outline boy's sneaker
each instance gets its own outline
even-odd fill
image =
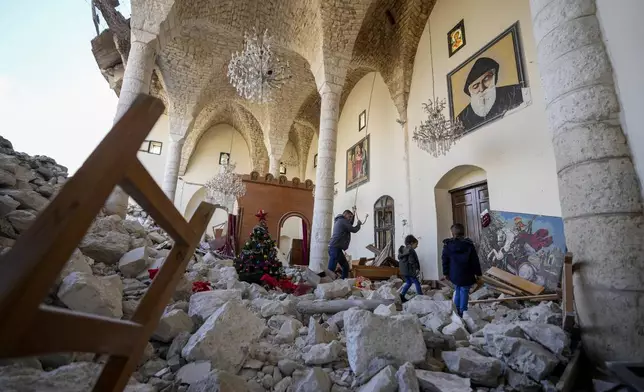
[[[404,303],[408,301],[404,295],[402,294],[400,294],[401,302]]]

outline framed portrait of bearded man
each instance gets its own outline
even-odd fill
[[[447,75],[450,114],[451,118],[460,120],[463,124],[466,134],[486,124],[501,118],[509,112],[530,104],[530,94],[525,73],[519,31],[519,22],[517,22],[494,39],[454,70]]]

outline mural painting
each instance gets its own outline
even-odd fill
[[[369,181],[369,168],[370,136],[368,135],[350,148],[347,150],[346,165],[346,189],[347,191],[356,187]]]
[[[502,117],[505,113],[518,107],[524,103],[524,94],[529,95],[526,89],[528,87],[524,71],[519,33],[519,27],[518,22],[512,26],[464,62],[447,76],[450,113],[452,119],[458,119],[463,123],[465,132],[469,132],[492,121]]]
[[[493,266],[502,269],[550,289],[556,289],[561,281],[561,275],[566,249],[562,219],[557,217],[497,211],[490,211],[490,225],[482,229],[479,247],[479,256],[483,272]]]

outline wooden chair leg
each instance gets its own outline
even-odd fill
[[[108,360],[93,390],[95,392],[121,392],[127,384],[132,373],[136,368],[143,352],[148,342],[149,336],[154,332],[165,307],[175,290],[176,286],[197,246],[198,236],[189,245],[175,244],[162,267],[140,303],[132,319],[133,322],[143,325],[142,338],[133,346],[129,357],[111,356]],[[204,231],[214,212],[214,205],[202,202],[188,224],[197,234]],[[182,273],[175,273],[178,269]]]

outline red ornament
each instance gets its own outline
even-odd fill
[[[159,269],[157,268],[155,269],[150,269],[148,270],[149,276],[150,279],[153,280],[159,271]]]
[[[267,213],[262,209],[260,209],[255,215],[258,219],[261,222],[266,220],[266,217]]]
[[[213,290],[212,289],[209,282],[195,281],[197,282],[193,282],[192,287],[192,292],[194,293]]]

